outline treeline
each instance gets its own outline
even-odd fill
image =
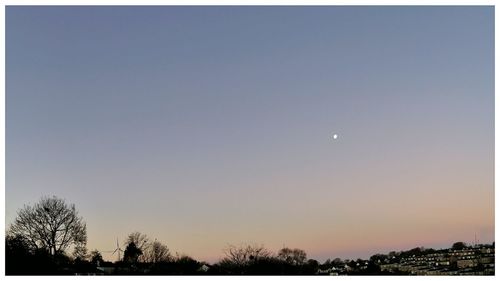
[[[45,197],[33,205],[27,205],[18,211],[17,217],[7,230],[6,237],[6,274],[11,275],[106,274],[181,274],[186,275],[213,274],[217,275],[236,274],[315,274],[319,265],[316,260],[308,259],[304,250],[284,248],[275,254],[261,246],[252,245],[232,246],[225,250],[225,255],[219,262],[212,264],[198,261],[186,255],[172,255],[168,247],[159,241],[151,239],[144,234],[137,232],[129,234],[124,244],[124,251],[117,242],[117,247],[114,253],[119,256],[118,261],[114,262],[105,261],[98,250],[94,250],[89,253],[86,247],[87,240],[86,225],[83,218],[79,216],[74,205],[56,197]]]
[[[262,246],[252,245],[229,246],[224,256],[219,262],[212,264],[198,261],[186,255],[171,254],[167,246],[156,240],[152,241],[145,235],[135,231],[128,236],[123,254],[118,261],[114,262],[105,261],[100,251],[94,250],[87,254],[85,250],[69,255],[65,252],[50,253],[46,248],[32,249],[28,240],[21,236],[6,235],[6,275],[69,275],[80,274],[153,275],[309,275],[316,274],[320,265],[316,260],[308,259],[305,251],[298,249],[282,248],[276,255]]]
[[[130,233],[121,248],[118,241],[113,255],[119,257],[117,262],[104,261],[101,251],[96,249],[88,253],[87,244],[86,224],[76,211],[75,206],[66,204],[64,200],[54,197],[45,197],[32,206],[24,206],[8,229],[6,235],[6,275],[66,275],[85,274],[142,275],[300,275],[331,274],[333,268],[336,273],[354,275],[392,274],[380,271],[380,264],[396,262],[405,257],[430,253],[437,251],[433,249],[416,248],[406,251],[372,255],[369,260],[342,260],[338,258],[320,263],[316,260],[307,258],[305,250],[285,247],[274,253],[261,245],[247,245],[229,246],[224,252],[223,258],[216,263],[210,264],[185,255],[171,253],[168,247],[160,241],[151,239],[146,235],[139,232]],[[457,242],[451,248],[458,249],[466,247],[465,243]]]

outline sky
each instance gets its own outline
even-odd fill
[[[368,257],[373,254],[419,247],[446,248],[456,241],[490,243],[494,240],[494,7],[141,7],[6,7],[6,228],[14,219],[19,208],[52,194],[74,204],[87,224],[88,250],[98,249],[110,260],[117,259],[108,253],[131,232],[138,231],[166,244],[171,251],[190,255],[198,260],[217,261],[229,245],[259,244],[275,252],[284,246],[303,249],[313,259]]]

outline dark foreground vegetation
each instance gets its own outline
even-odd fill
[[[373,255],[370,259],[344,260],[337,258],[321,263],[313,259],[308,259],[305,251],[286,247],[274,253],[262,246],[254,245],[229,246],[224,252],[224,256],[219,262],[212,264],[196,260],[186,255],[172,255],[168,247],[159,241],[150,239],[147,235],[136,232],[129,234],[122,249],[118,242],[113,253],[118,258],[116,262],[105,261],[98,250],[88,252],[86,246],[86,225],[76,211],[74,205],[68,205],[58,197],[43,198],[33,206],[26,206],[18,212],[17,218],[10,226],[6,235],[6,275],[13,275],[318,275],[465,275],[494,275],[494,245],[477,245],[471,246],[461,242],[454,243],[451,248],[435,250],[420,247],[405,251]]]

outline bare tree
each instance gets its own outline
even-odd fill
[[[133,242],[135,244],[137,248],[144,252],[149,245],[149,239],[146,234],[142,234],[142,233],[135,231],[137,232],[130,233],[127,238],[126,243],[127,244],[129,244]]]
[[[157,263],[169,261],[172,258],[169,250],[167,246],[156,240],[150,244],[147,248],[145,253],[144,254],[144,258],[145,262],[153,263]]]
[[[152,242],[147,235],[136,231],[129,234],[125,242],[127,246],[133,244],[136,249],[137,247],[138,253],[140,253],[137,257],[137,261],[140,262],[155,263],[168,261],[172,258],[169,250],[167,246],[156,240]]]
[[[24,208],[18,211],[18,215],[10,227],[10,234],[24,237],[32,249],[45,249],[52,255],[63,252],[71,246],[74,246],[80,249],[86,245],[87,238],[86,231],[86,225],[82,217],[79,217],[74,205],[75,204],[67,205],[65,201],[54,196],[55,197],[44,197],[37,203],[32,206],[25,205]]]
[[[252,245],[242,245],[238,247],[231,245],[225,251],[226,257],[221,261],[224,263],[229,263],[233,264],[237,266],[243,266],[247,265],[252,262],[260,259],[269,258],[272,256],[271,252],[266,249],[262,246]]]
[[[72,254],[74,259],[85,260],[87,260],[89,256],[88,253],[87,249],[85,244],[79,243],[74,246],[73,252]]]
[[[134,247],[138,249],[140,253],[138,257],[137,261],[142,262],[146,262],[145,258],[144,253],[148,252],[149,248],[151,244],[147,235],[136,231],[137,232],[130,233],[127,238],[125,244],[126,242],[126,247],[127,247],[133,243]]]
[[[282,248],[278,253],[278,259],[282,260],[288,263],[295,265],[300,265],[305,263],[307,259],[306,251],[299,249]]]
[[[90,252],[90,262],[95,265],[98,266],[100,266],[104,261],[102,256],[100,252],[96,249]]]
[[[137,247],[134,242],[130,242],[127,246],[124,252],[123,261],[130,264],[135,264],[138,262],[143,262],[138,259],[143,256],[143,252],[138,248]]]

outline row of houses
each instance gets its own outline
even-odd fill
[[[402,272],[414,275],[494,275],[495,253],[494,247],[490,245],[480,245],[482,246],[469,247],[461,249],[449,249],[439,250],[432,253],[424,254],[420,255],[416,254],[408,257],[403,257],[397,262],[391,262],[379,264],[381,271],[389,273]]]

